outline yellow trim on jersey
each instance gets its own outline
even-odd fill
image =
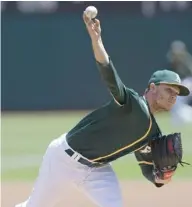
[[[115,98],[111,92],[110,91],[112,98],[113,96],[113,98],[117,105],[122,106],[125,104],[120,104]]]
[[[146,143],[145,145],[144,145],[133,151],[134,152],[138,151],[143,148],[143,147],[147,145]]]
[[[152,162],[142,161],[137,162],[140,164],[153,165],[153,163]]]
[[[150,115],[150,120],[149,127],[147,131],[144,135],[145,136],[143,136],[136,141],[118,150],[108,155],[96,158],[97,159],[90,160],[94,162],[99,160],[102,159],[107,158],[116,154],[124,150],[133,146],[146,138],[150,131],[152,126],[152,120]]]

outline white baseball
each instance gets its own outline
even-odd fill
[[[96,17],[98,12],[96,7],[92,6],[89,6],[85,9],[85,13],[88,18],[92,19]]]

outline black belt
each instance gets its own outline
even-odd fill
[[[99,167],[103,165],[104,164],[98,163],[94,163],[82,157],[78,154],[79,157],[77,161],[78,162],[89,167]],[[76,151],[75,153],[72,149],[68,149],[64,151],[71,157],[76,153]],[[74,159],[75,161],[75,156]]]

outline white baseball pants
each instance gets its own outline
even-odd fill
[[[73,158],[66,154],[64,150],[68,149],[69,147],[66,141],[65,134],[50,143],[43,158],[42,164],[40,168],[38,177],[35,183],[34,187],[28,200],[23,203],[17,205],[14,207],[53,207],[65,198],[65,193],[69,186],[69,185],[74,184],[78,188],[84,192],[91,200],[101,207],[121,207],[124,205],[122,203],[121,192],[117,178],[110,164],[108,164],[98,168],[91,168],[87,166],[81,164],[74,160]],[[70,205],[64,204],[64,207],[67,206],[68,207]]]

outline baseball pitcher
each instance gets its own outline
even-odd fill
[[[23,203],[16,205],[16,207],[53,207],[62,200],[65,199],[64,191],[72,184],[82,191],[96,204],[101,207],[122,207],[122,196],[118,180],[111,166],[111,163],[121,157],[131,153],[135,153],[136,159],[139,163],[143,175],[147,179],[156,187],[161,187],[170,182],[179,163],[182,163],[182,150],[181,137],[180,133],[175,133],[167,135],[163,135],[153,115],[160,111],[169,111],[175,103],[177,96],[187,96],[189,93],[189,89],[180,83],[180,79],[177,73],[166,70],[160,70],[155,72],[151,77],[147,85],[144,95],[140,96],[137,92],[123,84],[113,64],[104,47],[101,36],[101,29],[99,19],[92,20],[84,14],[83,19],[90,37],[94,54],[100,75],[106,84],[112,98],[109,102],[99,108],[86,116],[69,131],[51,142],[46,151],[39,172],[39,174],[29,198]],[[70,206],[66,204],[63,206]]]

